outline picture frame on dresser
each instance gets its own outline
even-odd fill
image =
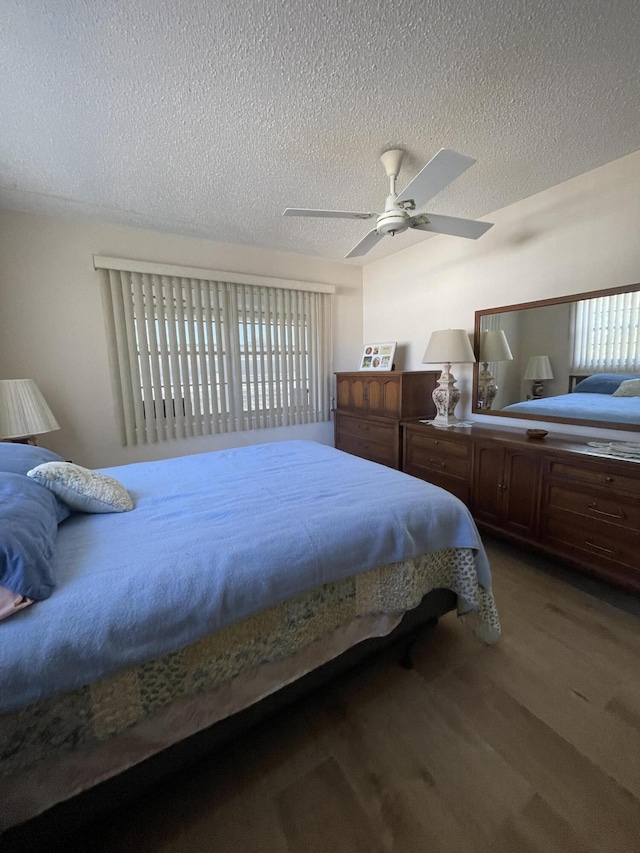
[[[383,342],[381,343],[366,343],[363,347],[358,369],[364,371],[389,371],[393,370],[393,363],[397,342]]]

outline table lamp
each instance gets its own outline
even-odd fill
[[[523,378],[532,381],[532,388],[530,398],[537,399],[543,397],[544,387],[544,380],[553,379],[554,377],[550,363],[549,356],[543,355],[530,357]]]
[[[13,380],[0,380],[0,440],[18,441],[24,443],[36,444],[36,435],[60,429],[59,425],[35,381],[31,379],[15,379]]]
[[[450,373],[451,363],[472,363],[476,360],[466,331],[462,329],[446,329],[432,332],[421,363],[444,363],[444,368],[432,395],[437,414],[433,421],[435,426],[450,426],[457,421],[454,412],[460,397],[460,391],[455,385],[455,377]]]
[[[490,411],[499,386],[494,383],[494,378],[489,368],[489,363],[510,360],[514,360],[506,336],[503,330],[481,332],[479,359],[483,365],[478,375],[478,407]]]

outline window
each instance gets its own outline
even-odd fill
[[[237,275],[96,257],[95,268],[106,270],[103,295],[115,399],[123,443],[130,444],[224,432],[282,426],[329,420],[331,300],[332,286]]]
[[[571,304],[571,331],[572,357],[571,373],[578,374],[601,372],[640,372],[640,291],[631,291],[579,301]]]

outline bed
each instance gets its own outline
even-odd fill
[[[625,424],[640,425],[640,377],[636,374],[594,374],[579,381],[570,393],[546,398],[534,399],[505,406],[502,412],[541,417],[552,417],[586,419],[596,421],[611,421]],[[629,392],[629,396],[621,395],[625,390]]]
[[[56,583],[51,595],[0,622],[0,826],[12,839],[22,823],[200,733],[228,723],[367,643],[398,631],[405,621],[430,622],[454,605],[483,642],[495,642],[500,632],[486,556],[474,522],[465,506],[449,493],[418,479],[314,442],[294,440],[102,470],[124,486],[134,505],[129,513],[60,512],[50,571]]]

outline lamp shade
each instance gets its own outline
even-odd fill
[[[503,330],[494,330],[481,333],[480,350],[480,361],[485,362],[495,362],[513,360],[513,356],[510,349],[506,336]]]
[[[432,332],[422,362],[431,364],[442,363],[470,363],[476,360],[466,331],[462,329],[446,329]]]
[[[59,425],[34,379],[19,379],[17,380],[0,380],[0,439],[22,438],[48,432],[59,429]]]
[[[540,356],[534,356],[530,357],[524,376],[524,380],[546,380],[554,378],[549,359],[545,354]]]

